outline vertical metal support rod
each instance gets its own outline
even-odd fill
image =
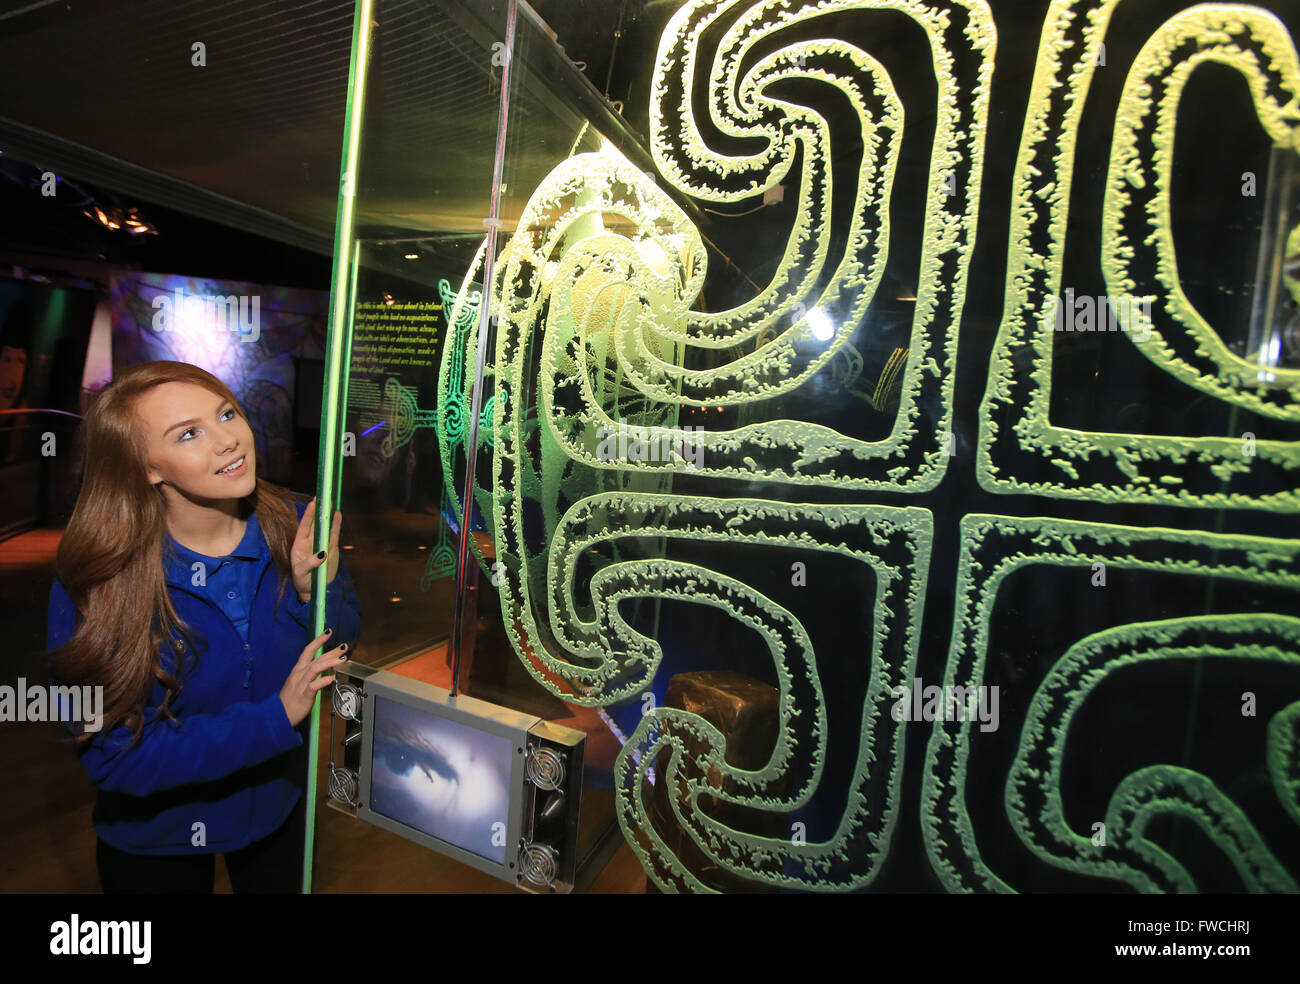
[[[1258,365],[1257,379],[1261,382],[1273,382],[1276,378],[1274,371],[1280,360],[1280,339],[1276,324],[1278,295],[1283,288],[1283,268],[1286,248],[1287,218],[1295,203],[1296,166],[1295,161],[1296,147],[1278,144],[1274,146],[1270,157],[1254,295],[1251,310],[1246,354],[1255,352]]]
[[[492,296],[498,230],[500,226],[500,193],[510,99],[510,83],[515,44],[517,0],[509,0],[507,15],[504,63],[502,67],[500,102],[491,189],[489,218],[485,222],[488,230],[479,318],[475,372],[471,396],[471,409],[465,437],[467,470],[465,479],[456,573],[453,621],[450,643],[452,658],[450,695],[458,695],[465,616],[465,591],[469,576],[471,525],[474,500],[474,484],[477,454],[477,439],[482,401],[483,374],[488,336],[492,323]],[[477,562],[473,574],[477,577]]]
[[[354,219],[366,81],[370,50],[373,0],[356,0],[338,203],[329,312],[321,434],[318,456],[315,526],[313,540],[315,551],[327,549],[334,511],[341,488],[341,426],[346,410],[348,384],[347,369],[350,353],[360,244],[354,242]],[[316,807],[316,778],[319,740],[320,698],[318,694],[311,711],[306,766],[306,815],[301,893],[311,893]],[[324,632],[328,559],[312,571],[312,637]]]

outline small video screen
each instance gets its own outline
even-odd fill
[[[493,735],[386,698],[375,697],[370,806],[371,811],[494,862],[505,864],[510,779],[514,744],[509,738]]]

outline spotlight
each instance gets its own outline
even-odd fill
[[[834,336],[834,327],[825,312],[819,308],[813,308],[808,312],[807,319],[809,327],[814,337],[820,341],[828,341]]]

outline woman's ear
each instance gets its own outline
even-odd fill
[[[141,456],[147,482],[152,486],[158,486],[164,483],[164,478],[157,469],[151,455],[147,453]]]

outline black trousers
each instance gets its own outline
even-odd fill
[[[97,838],[97,867],[104,894],[210,894],[214,892],[215,854],[149,856],[124,853]],[[226,865],[234,894],[289,894],[301,891],[302,861],[305,833],[306,799],[305,794],[280,829],[239,850],[225,853]]]

